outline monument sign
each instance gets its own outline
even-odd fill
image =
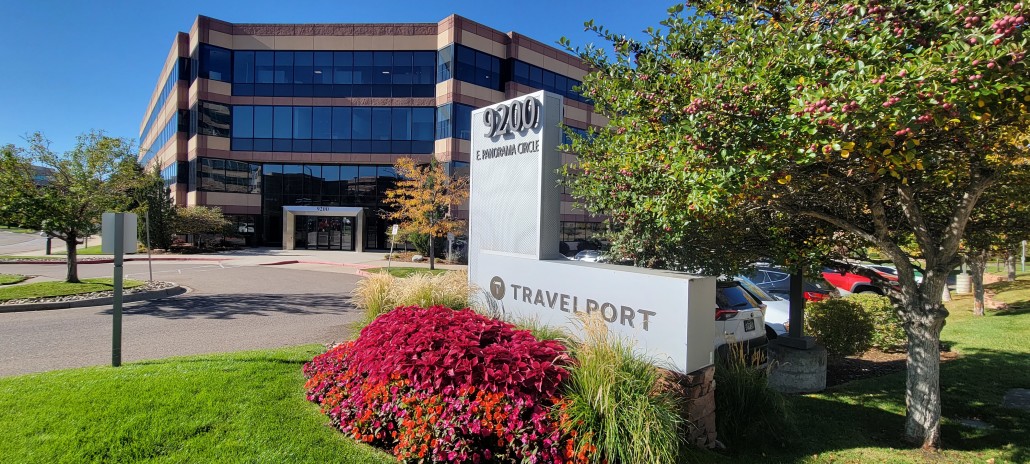
[[[636,349],[651,357],[657,363],[687,374],[712,363],[714,339],[715,279],[673,272],[568,260],[559,253],[561,188],[558,183],[563,99],[558,95],[541,91],[476,110],[472,114],[469,217],[469,273],[471,282],[482,289],[478,297],[510,318],[533,318],[544,324],[579,331],[578,314],[599,314],[612,332],[634,341]]]

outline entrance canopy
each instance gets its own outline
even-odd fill
[[[290,250],[295,249],[296,216],[352,217],[355,222],[353,230],[355,243],[354,251],[364,251],[363,241],[364,221],[364,208],[360,207],[311,206],[283,206],[283,249]]]

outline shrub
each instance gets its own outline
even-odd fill
[[[805,329],[823,343],[829,355],[838,358],[861,353],[868,349],[873,329],[873,324],[871,319],[859,304],[847,299],[839,299],[835,298],[812,303],[806,308]]]
[[[768,387],[766,369],[759,367],[748,361],[748,357],[742,346],[738,346],[734,349],[730,349],[727,355],[717,358],[715,377],[716,422],[720,440],[731,449],[740,450],[749,447],[769,448],[786,446],[796,438],[796,431],[789,419],[785,401],[782,395]]]
[[[888,297],[872,294],[856,294],[847,296],[846,300],[851,301],[861,306],[871,320],[873,328],[870,340],[870,346],[886,351],[893,351],[904,350],[907,346],[907,337],[896,309]]]
[[[610,335],[602,320],[585,318],[585,337],[572,347],[574,362],[565,391],[567,403],[565,412],[568,416],[565,428],[570,432],[575,430],[582,446],[596,446],[595,462],[626,463],[673,463],[682,462],[685,422],[680,414],[681,406],[674,397],[659,388],[661,373],[651,363],[633,353],[631,346],[619,337]]]
[[[429,245],[430,239],[428,234],[418,233],[412,233],[406,237],[408,241],[415,248],[416,252],[424,256],[428,259],[430,246]],[[439,237],[436,237],[433,241],[435,248],[435,257],[439,258],[446,255],[446,240]]]
[[[309,400],[319,403],[335,427],[356,439],[389,449],[402,461],[437,462],[587,462],[592,445],[578,443],[563,431],[564,403],[556,399],[559,386],[568,376],[569,357],[558,342],[539,341],[526,331],[515,330],[510,324],[487,318],[467,309],[405,307],[388,312],[367,326],[356,340],[335,347],[304,366]]]

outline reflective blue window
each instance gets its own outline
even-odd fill
[[[454,45],[452,44],[437,52],[437,82],[443,82],[453,78],[454,62]]]
[[[548,91],[562,95],[569,99],[585,103],[592,104],[589,99],[576,92],[574,88],[582,85],[580,81],[541,68],[518,60],[511,60],[511,81],[534,88]]]
[[[312,111],[312,139],[330,139],[331,137],[332,107],[315,107]]]
[[[255,83],[262,84],[274,84],[275,77],[274,52],[266,51],[259,51],[257,52],[253,52],[255,56]]]
[[[352,139],[357,140],[371,140],[372,136],[372,108],[356,107],[352,109]]]
[[[478,85],[495,90],[503,90],[502,60],[495,56],[458,44],[453,44],[438,52],[438,80],[442,81],[451,78]]]
[[[257,138],[271,139],[273,136],[273,112],[271,106],[259,106],[254,108],[254,137]]]
[[[240,84],[238,83],[250,84],[255,82],[255,56],[253,51],[244,51],[242,52],[235,52],[233,55],[233,84]]]
[[[293,84],[293,60],[294,52],[275,52],[274,83],[279,84]]]
[[[232,66],[232,56],[231,51],[223,48],[201,43],[199,47],[199,68],[198,77],[225,82],[231,82]]]
[[[420,108],[416,107],[411,109],[411,139],[418,141],[431,141],[435,139],[434,132],[434,118],[435,108]]]
[[[254,134],[253,120],[254,116],[254,108],[251,106],[234,106],[232,113],[232,137],[237,138],[253,138]]]
[[[351,118],[352,112],[350,107],[333,107],[332,132],[332,138],[337,140],[348,139],[352,139],[351,134],[352,120]]]
[[[471,132],[471,113],[474,109],[473,107],[461,104],[448,104],[437,108],[437,122],[436,139],[442,139],[451,137],[469,140]]]

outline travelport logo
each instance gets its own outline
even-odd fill
[[[581,297],[577,295],[542,289],[535,289],[524,285],[510,284],[512,291],[511,297],[514,302],[538,306],[562,311],[568,313],[578,313],[585,312],[586,314],[599,313],[606,322],[644,330],[648,331],[657,313],[654,311],[616,304],[598,299]],[[497,300],[502,302],[507,294],[505,281],[500,277],[495,275],[489,282],[489,293]]]
[[[490,290],[491,294],[495,299],[499,300],[503,300],[506,291],[504,281],[498,276],[494,276],[490,282]]]

